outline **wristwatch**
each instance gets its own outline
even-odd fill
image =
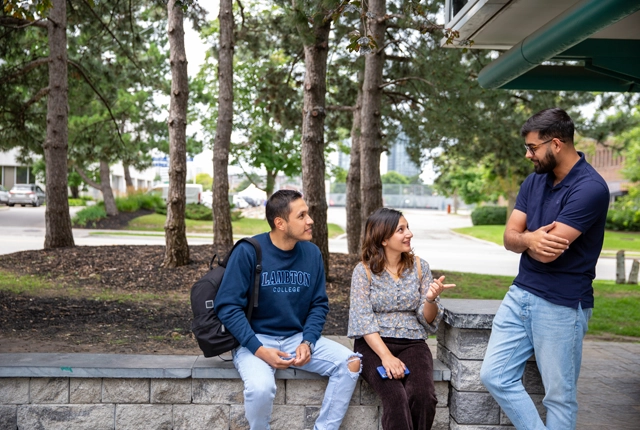
[[[308,340],[304,340],[300,343],[303,344],[304,344],[308,346],[310,351],[310,355],[313,355],[315,345],[309,341]]]

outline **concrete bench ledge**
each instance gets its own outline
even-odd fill
[[[208,358],[201,356],[173,355],[96,354],[75,353],[0,353],[0,377],[22,378],[26,377],[45,378],[130,378],[175,379],[191,378],[196,379],[239,379],[239,375],[231,361],[225,361],[218,357]],[[276,371],[276,379],[326,379],[316,374],[294,369],[286,369]],[[449,381],[452,373],[440,360],[434,360],[434,382]]]

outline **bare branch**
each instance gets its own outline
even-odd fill
[[[7,82],[27,73],[36,68],[40,66],[48,64],[50,58],[46,57],[44,58],[40,58],[36,60],[30,62],[25,65],[15,73],[5,78]]]
[[[114,124],[120,140],[124,145],[125,143],[122,137],[117,121],[111,110],[109,105],[107,101],[104,97],[99,91],[93,84],[80,65],[75,62],[71,60],[68,60],[68,63],[74,66],[80,73],[84,79],[87,83],[101,100],[107,109],[111,117]]]
[[[411,77],[406,77],[391,81],[384,83],[378,87],[380,88],[378,89],[382,89],[388,86],[412,80],[417,80],[425,83],[433,87],[435,87],[435,85],[429,81],[423,78],[414,76],[409,76]]]

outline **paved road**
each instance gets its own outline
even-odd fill
[[[501,246],[453,233],[450,228],[472,226],[469,215],[452,215],[442,211],[408,209],[403,211],[414,234],[412,242],[416,254],[428,261],[432,268],[445,271],[454,271],[511,276],[516,276],[518,268],[519,256],[506,250]],[[42,249],[45,235],[44,208],[22,207],[11,208],[0,206],[0,254],[12,253],[23,250]],[[76,246],[92,246],[125,244],[130,245],[164,245],[164,238],[160,236],[127,236],[103,234],[96,235],[94,230],[73,229]],[[596,269],[598,279],[615,280],[615,258],[601,258]],[[328,213],[328,221],[346,227],[346,215],[343,207],[330,207]],[[346,237],[329,240],[330,252],[347,253]],[[213,243],[211,238],[188,237],[188,242],[193,245]],[[628,259],[626,264],[629,271],[632,260]],[[72,213],[79,208],[71,208]]]

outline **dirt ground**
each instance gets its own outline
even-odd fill
[[[174,269],[161,269],[164,253],[164,246],[109,246],[65,248],[50,250],[25,251],[0,256],[0,270],[17,275],[41,277],[52,281],[57,288],[36,296],[0,291],[0,352],[70,352],[164,354],[200,354],[199,349],[190,331],[191,313],[189,294],[191,285],[206,272],[212,256],[223,254],[209,245],[190,246],[190,265]],[[331,254],[327,291],[330,301],[330,310],[323,335],[346,335],[348,322],[349,288],[351,273],[357,262],[357,257],[341,254]],[[94,228],[107,229],[119,229],[137,214],[126,214],[97,223]],[[119,298],[131,294],[132,298],[113,300],[112,293],[119,293]]]

